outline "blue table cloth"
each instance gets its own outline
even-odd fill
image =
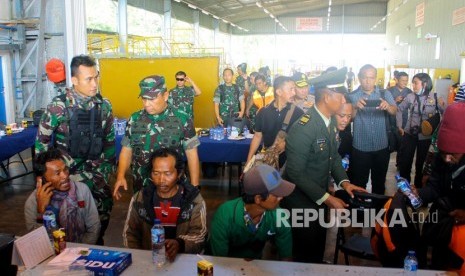
[[[6,136],[2,136],[0,140],[0,162],[8,159],[14,156],[14,155],[34,146],[35,141],[37,132],[37,127],[28,127],[21,132]]]
[[[251,141],[251,139],[237,140],[230,140],[226,139],[220,140],[213,140],[208,137],[200,137],[200,145],[198,148],[199,161],[204,162],[237,162],[237,163],[246,161]],[[117,135],[115,140],[116,148],[116,155],[117,161],[121,150],[121,142],[123,136]]]
[[[237,140],[230,140],[226,139],[220,140],[213,140],[208,137],[200,137],[200,145],[198,148],[198,152],[199,158],[201,162],[237,162],[235,163],[246,162],[248,153],[250,147],[251,139]]]

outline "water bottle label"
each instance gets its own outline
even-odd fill
[[[417,264],[415,264],[410,261],[408,263],[407,261],[405,265],[404,266],[404,270],[407,271],[417,271],[418,267],[417,269]]]
[[[165,242],[165,236],[163,232],[157,229],[152,231],[152,243],[161,243]]]

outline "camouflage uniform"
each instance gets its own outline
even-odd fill
[[[127,147],[132,149],[132,156],[131,167],[134,180],[134,185],[133,189],[134,193],[151,183],[150,174],[148,171],[150,155],[156,150],[161,147],[175,147],[182,155],[187,150],[196,147],[200,144],[198,138],[195,134],[192,121],[184,112],[174,109],[168,105],[168,108],[160,114],[154,115],[148,114],[145,110],[141,110],[132,114],[127,124],[125,135],[122,141],[122,146]]]
[[[236,85],[228,86],[224,84],[220,84],[215,91],[213,100],[215,103],[219,103],[219,114],[224,122],[229,118],[233,117],[236,112],[237,114],[240,110],[240,101],[244,99],[244,95],[242,91]],[[223,90],[224,92],[224,97],[221,96]]]
[[[101,221],[108,221],[113,204],[112,195],[108,181],[110,174],[114,171],[115,157],[115,139],[112,109],[111,103],[100,95],[89,98],[82,97],[73,89],[66,89],[65,94],[54,98],[47,108],[41,118],[35,144],[35,153],[38,154],[47,151],[52,141],[54,147],[58,148],[62,153],[67,166],[70,168],[70,177],[72,180],[85,183],[89,188],[95,201]],[[93,108],[97,103],[99,107],[103,133],[102,143],[103,148],[99,158],[92,160],[85,160],[82,158],[75,158],[71,157],[70,144],[70,112],[76,108],[88,111]],[[66,99],[64,103],[62,99]]]
[[[174,88],[169,91],[169,95],[168,102],[173,108],[183,112],[187,114],[190,119],[193,119],[193,106],[195,94],[193,87],[187,87],[185,86],[181,88],[179,87]]]
[[[239,88],[239,89],[244,95],[245,91],[245,81],[246,81],[242,76],[238,76],[236,79],[236,84]],[[249,85],[250,88],[250,79],[251,78],[247,77],[247,81]]]

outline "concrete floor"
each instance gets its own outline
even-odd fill
[[[23,235],[27,233],[25,228],[23,207],[26,200],[35,187],[35,182],[32,174],[27,175],[9,182],[0,184],[0,208],[1,212],[0,227],[0,233],[11,233],[17,235]],[[225,201],[236,197],[238,193],[237,186],[237,181],[234,181],[230,193],[228,193],[228,169],[222,177],[221,170],[218,170],[218,176],[213,179],[201,179],[202,195],[206,201],[207,209],[207,223],[209,224],[218,206]],[[109,227],[105,235],[105,246],[122,247],[122,231],[124,224],[131,195],[131,191],[125,192],[121,200],[115,202],[112,213]],[[325,255],[325,260],[332,263],[334,254],[336,235],[336,228],[333,228],[328,231]],[[395,154],[392,154],[387,177],[386,190],[386,195],[392,195],[395,191],[395,182],[394,178],[395,170]],[[362,260],[351,259],[351,264],[357,265],[380,266],[379,262]],[[12,163],[10,166],[10,171],[13,176],[24,172],[23,166],[19,163]],[[29,170],[32,169],[30,151],[28,150],[21,153]],[[237,179],[237,169],[233,169],[233,178]],[[340,254],[338,264],[344,263],[342,254]],[[369,235],[370,231],[364,230],[363,235]],[[18,161],[17,157],[13,157],[10,161]]]

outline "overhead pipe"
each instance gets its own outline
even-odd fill
[[[16,31],[17,29],[17,27],[9,26],[4,24],[0,24],[0,29],[3,29]]]

